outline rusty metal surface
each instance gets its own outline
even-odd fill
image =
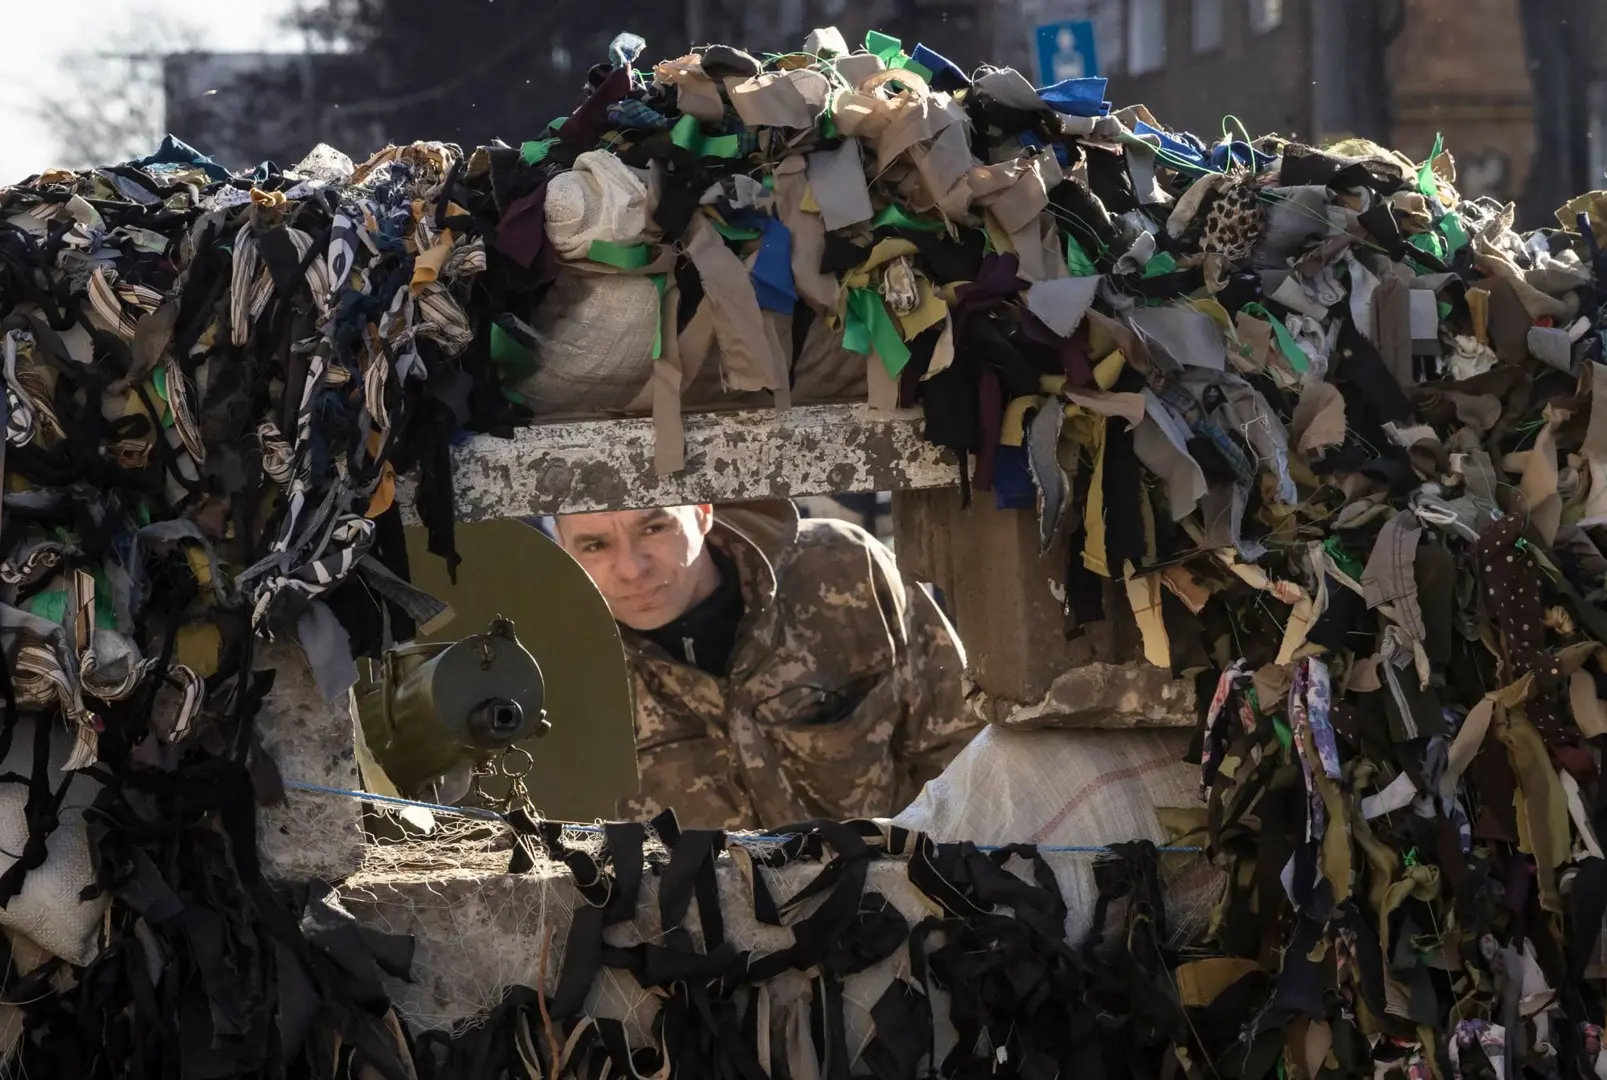
[[[769,409],[686,415],[685,424],[687,468],[680,473],[660,478],[653,468],[654,428],[650,419],[595,420],[538,424],[518,430],[512,440],[478,436],[454,449],[457,520],[469,522],[544,514],[708,502],[728,502],[846,492],[943,487],[958,482],[953,457],[922,439],[920,412],[876,412],[858,405],[799,406],[780,413]],[[398,494],[408,524],[417,523],[411,480],[400,483]]]

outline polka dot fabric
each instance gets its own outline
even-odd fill
[[[1487,615],[1504,634],[1513,680],[1533,671],[1535,675],[1535,692],[1528,707],[1528,716],[1548,742],[1573,741],[1579,733],[1558,702],[1566,682],[1556,656],[1547,649],[1545,633],[1545,578],[1521,543],[1525,523],[1517,517],[1507,517],[1493,523],[1481,536],[1478,547],[1481,594]]]

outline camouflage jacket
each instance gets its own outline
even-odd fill
[[[671,806],[683,826],[733,829],[774,827],[807,820],[891,816],[904,807],[960,750],[980,726],[964,707],[962,647],[949,623],[924,590],[903,580],[890,551],[859,527],[829,519],[799,521],[796,510],[787,504],[772,511],[719,510],[709,539],[735,562],[746,606],[726,679],[672,659],[661,647],[622,627],[634,688],[640,793],[620,806],[622,816],[640,820]]]

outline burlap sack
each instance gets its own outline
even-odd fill
[[[624,410],[636,398],[652,374],[654,348],[659,326],[659,293],[652,279],[641,275],[592,273],[573,267],[564,267],[530,323],[536,340],[536,371],[513,386],[538,414]]]

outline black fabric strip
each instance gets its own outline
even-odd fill
[[[56,790],[51,791],[50,780],[53,771],[50,765],[52,723],[42,716],[35,719],[31,769],[24,815],[27,825],[27,839],[17,860],[0,875],[0,907],[4,907],[21,891],[26,876],[46,861],[48,839],[58,826],[60,809],[75,778],[73,773],[65,774]],[[7,734],[15,716],[12,701],[8,699]],[[11,694],[8,672],[7,697]]]

